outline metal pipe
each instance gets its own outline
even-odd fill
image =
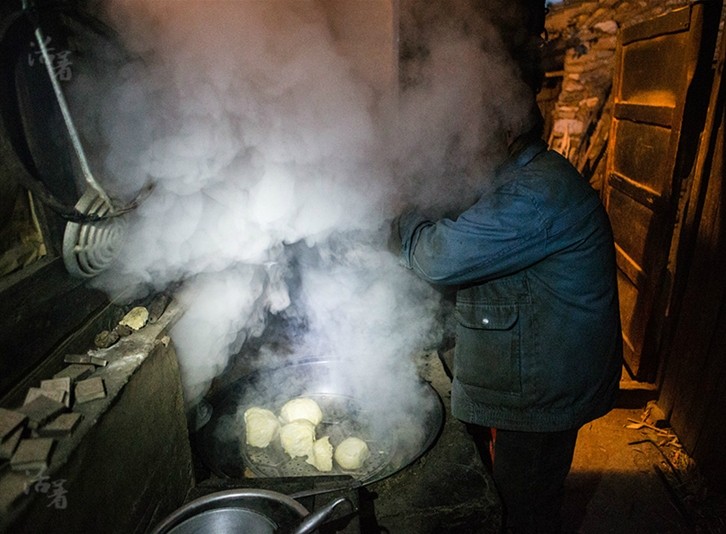
[[[40,26],[39,21],[35,20],[35,37],[39,47],[60,109],[72,144],[80,165],[83,176],[86,182],[108,206],[111,213],[115,213],[115,208],[111,202],[110,198],[102,187],[95,179],[88,164],[88,162],[77,131],[73,121],[64,95],[54,71],[50,56],[45,43],[44,35]],[[23,0],[23,9],[28,13],[31,8],[28,0]]]

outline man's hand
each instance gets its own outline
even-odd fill
[[[398,216],[391,221],[390,226],[389,236],[387,244],[387,247],[389,251],[398,257],[401,253],[402,241],[400,231],[400,222],[401,216]]]
[[[428,222],[427,218],[419,212],[415,210],[410,210],[395,218],[391,223],[388,245],[388,249],[393,253],[400,258],[402,263],[410,269],[408,255],[412,245],[411,241],[417,227],[423,223]]]

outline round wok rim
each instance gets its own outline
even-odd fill
[[[307,358],[274,366],[259,366],[242,375],[211,395],[207,399],[213,410],[212,419],[196,432],[197,436],[196,442],[202,462],[214,475],[227,480],[232,480],[236,478],[224,472],[216,462],[210,460],[206,444],[210,441],[209,434],[209,425],[216,420],[215,413],[220,404],[233,394],[235,390],[263,376],[267,376],[277,373],[288,372],[298,366],[327,366],[345,364],[345,360]],[[405,462],[394,468],[373,473],[373,476],[361,478],[356,480],[357,485],[366,486],[379,482],[391,476],[409,466],[430,450],[441,434],[443,430],[445,419],[445,406],[439,394],[431,384],[419,376],[418,381],[431,405],[427,418],[435,421],[429,426],[430,430],[416,451],[406,456]],[[256,474],[257,479],[272,478],[260,474]],[[327,476],[322,474],[313,476]]]

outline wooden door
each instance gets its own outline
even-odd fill
[[[699,56],[702,52],[703,5],[695,4],[623,29],[619,37],[613,83],[614,106],[603,198],[612,223],[615,238],[626,366],[637,379],[654,382],[657,369],[657,355],[665,321],[667,303],[671,286],[667,268],[681,185],[688,173],[688,161],[694,142],[693,129],[683,127],[691,114],[690,103],[697,100],[692,89],[697,80]]]

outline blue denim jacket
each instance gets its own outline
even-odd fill
[[[452,413],[459,419],[476,424],[520,431],[558,431],[577,427],[608,412],[614,404],[620,378],[622,347],[613,240],[608,218],[596,192],[566,159],[546,147],[539,139],[524,146],[497,170],[494,189],[454,220],[429,221],[415,213],[404,215],[399,222],[403,263],[431,283],[457,286],[456,310],[457,330],[452,391]]]

